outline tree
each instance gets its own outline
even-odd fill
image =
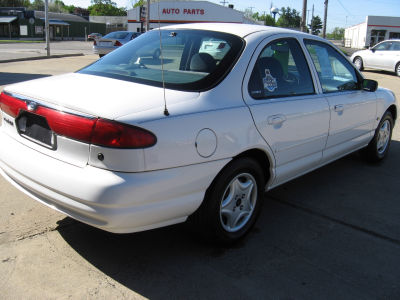
[[[322,27],[322,22],[320,17],[318,16],[313,16],[309,25],[311,32],[314,35],[318,35],[320,33],[323,26]]]
[[[343,28],[337,27],[336,26],[332,32],[333,33],[328,33],[327,36],[328,39],[341,40],[344,38],[344,33],[345,29]]]
[[[36,10],[44,11],[45,8],[45,4],[43,0],[34,0],[29,7],[29,9]]]
[[[144,0],[140,0],[134,3],[136,4],[133,5],[133,9],[134,8],[146,5],[146,2]]]
[[[115,2],[113,2],[110,0],[93,0],[91,1],[92,5],[88,7],[88,9],[90,13],[90,15],[95,16],[126,16],[127,12],[125,8],[118,8]]]
[[[266,14],[261,15],[257,12],[252,15],[252,19],[256,20],[261,21],[267,26],[276,26],[274,18],[270,15],[269,14],[265,15]]]
[[[301,20],[300,13],[295,10],[297,9],[292,9],[289,7],[286,8],[282,7],[280,11],[280,16],[277,22],[276,21],[277,26],[281,27],[290,28],[299,28]]]

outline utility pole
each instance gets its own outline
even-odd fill
[[[146,32],[150,30],[150,0],[147,0],[146,13]]]
[[[48,9],[48,0],[45,0],[45,32],[46,44],[47,56],[50,56],[50,52],[49,29]]]
[[[301,31],[304,32],[306,31],[306,21],[307,5],[307,0],[303,0],[302,18],[301,21]]]
[[[323,38],[326,38],[326,32],[327,16],[328,4],[328,0],[325,0],[324,3],[324,15],[323,30]]]

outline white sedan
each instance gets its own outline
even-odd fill
[[[383,70],[396,73],[397,76],[400,76],[400,40],[388,40],[380,43],[369,49],[365,50],[361,50],[356,52],[351,56],[351,60],[361,72],[365,68],[370,68],[379,70]]]
[[[331,44],[315,36],[273,27],[233,24],[185,24],[154,30],[142,35],[98,61],[75,73],[34,80],[7,86],[1,95],[2,125],[0,129],[0,173],[22,191],[40,202],[83,222],[111,232],[124,233],[146,230],[189,220],[210,237],[222,242],[236,241],[245,235],[254,224],[261,208],[264,192],[359,149],[371,161],[380,161],[387,155],[397,114],[396,99],[390,90],[377,87],[377,81],[364,79],[357,69]],[[216,40],[227,49],[223,57],[213,57],[213,52],[200,51],[201,46]],[[148,44],[161,45],[160,57],[139,55]],[[88,91],[86,87],[93,85],[104,87]]]

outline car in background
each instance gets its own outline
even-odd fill
[[[101,57],[109,53],[139,36],[141,33],[137,32],[123,31],[116,31],[108,34],[98,40],[94,40],[93,49],[94,53],[99,55],[99,57]]]
[[[99,33],[92,33],[88,35],[87,40],[90,41],[94,41],[100,39],[103,35]]]
[[[229,44],[222,40],[215,39],[211,39],[202,42],[199,52],[202,53],[207,53],[211,55],[214,59],[218,61],[222,59],[229,50],[230,48]]]
[[[393,72],[398,76],[400,76],[400,40],[396,39],[392,40],[386,40],[379,43],[373,47],[369,49],[358,51],[351,56],[351,60],[359,70],[363,70],[364,68],[368,68]]]
[[[393,129],[398,114],[395,95],[390,90],[378,87],[377,81],[366,79],[337,47],[317,36],[280,28],[255,25],[202,23],[167,26],[144,34],[77,72],[18,83],[5,87],[0,96],[0,104],[3,121],[0,130],[0,173],[16,187],[37,201],[85,223],[115,233],[136,232],[179,223],[188,220],[207,236],[220,242],[231,243],[245,236],[255,224],[267,191],[358,150],[370,161],[382,161],[388,153]],[[222,42],[228,50],[217,59],[213,55]],[[210,50],[203,47],[213,41]],[[88,86],[102,87],[91,90]]]

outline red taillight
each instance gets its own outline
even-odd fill
[[[92,137],[92,143],[101,146],[111,147],[118,148],[144,148],[153,146],[156,142],[156,138],[155,135],[148,131],[137,127],[131,126],[116,122],[102,119],[98,119],[95,126]]]
[[[63,136],[80,141],[106,147],[119,148],[144,148],[153,146],[157,140],[155,135],[148,131],[137,127],[99,118],[88,118],[56,110],[42,106],[38,106],[34,113],[41,116],[45,117],[51,130],[57,134]],[[3,111],[13,117],[16,118],[21,110],[27,111],[27,105],[25,101],[13,97],[4,93],[0,93],[0,106]]]
[[[117,40],[114,45],[117,46],[122,46],[122,43],[121,43]]]
[[[39,106],[34,113],[45,117],[51,130],[57,134],[63,136],[84,142],[89,143],[91,142],[91,138],[94,126],[96,122],[97,118],[89,118],[83,117],[68,113],[63,112],[40,106]]]
[[[25,101],[17,99],[11,96],[1,92],[0,97],[0,106],[1,110],[2,110],[9,115],[15,118],[19,113],[21,109],[25,110],[27,109],[27,105]]]
[[[218,49],[223,49],[226,45],[226,43],[222,42],[221,42],[217,48]]]
[[[96,39],[94,39],[94,43],[92,44],[97,45]]]

